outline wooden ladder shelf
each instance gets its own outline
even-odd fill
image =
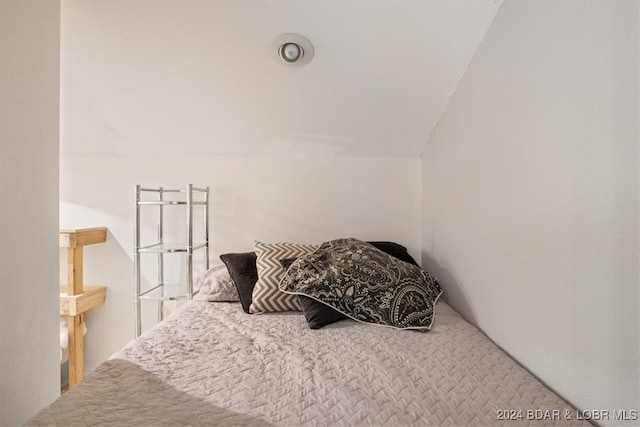
[[[97,227],[95,228],[73,229],[59,230],[59,247],[67,249],[67,283],[61,285],[60,294],[60,315],[66,316],[69,336],[69,388],[74,386],[84,378],[84,337],[83,333],[84,325],[83,313],[105,302],[106,296],[106,286],[83,286],[83,246],[106,242],[107,227]]]

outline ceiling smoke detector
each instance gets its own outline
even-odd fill
[[[297,34],[282,34],[275,39],[272,45],[272,52],[278,61],[287,65],[294,66],[300,66],[308,63],[313,58],[314,50],[312,45],[309,40],[302,36]]]

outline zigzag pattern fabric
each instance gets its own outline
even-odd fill
[[[290,258],[295,258],[312,253],[320,246],[318,245],[287,243],[264,243],[256,241],[254,247],[257,258],[256,264],[258,275],[258,280],[253,290],[252,301],[249,311],[251,313],[258,313],[288,311],[302,311],[297,296],[284,293],[278,288],[285,272],[279,260]]]

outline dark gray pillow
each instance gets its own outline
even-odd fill
[[[253,289],[258,279],[256,264],[256,256],[255,252],[248,252],[246,253],[231,253],[220,255],[220,259],[224,262],[236,286],[242,307],[245,312],[249,313],[249,308],[252,301],[252,295]]]
[[[414,265],[419,267],[419,265],[409,253],[405,247],[399,244],[393,242],[383,241],[371,241],[367,243],[372,245],[378,249],[396,258]]]
[[[329,324],[349,318],[346,315],[323,303],[303,295],[298,295],[298,299],[302,308],[303,313],[310,329],[319,329]]]

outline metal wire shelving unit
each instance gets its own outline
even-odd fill
[[[193,260],[195,251],[204,251],[204,267],[206,271],[209,267],[209,187],[201,188],[189,184],[184,188],[175,189],[157,188],[146,188],[139,185],[135,186],[135,231],[134,254],[135,288],[135,337],[140,336],[142,329],[142,301],[158,301],[158,321],[162,321],[164,301],[191,300],[193,296]],[[177,206],[183,207],[185,216],[185,225],[184,240],[176,241],[167,241],[165,235],[165,209]],[[170,253],[184,258],[186,273],[185,283],[167,283],[165,279],[165,257]],[[156,214],[157,239],[150,243],[143,244],[141,238],[142,222],[142,209],[157,209]],[[157,279],[155,283],[143,289],[143,280],[141,268],[144,254],[157,254],[156,263]],[[203,223],[198,237],[194,235],[194,209],[202,209]]]

